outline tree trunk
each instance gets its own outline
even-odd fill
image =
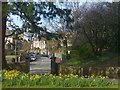
[[[2,26],[2,2],[0,2],[0,26]],[[0,54],[1,52],[0,57],[0,62],[2,62],[2,44],[1,44],[0,45]],[[0,42],[0,43],[2,43],[2,27],[0,27],[0,39],[1,37]],[[0,63],[0,71],[2,68],[2,63]]]
[[[90,44],[90,45],[92,49],[93,55],[94,53],[94,57],[96,60],[97,53],[96,55],[96,50],[94,49],[96,49],[93,43],[91,38],[90,38],[86,32],[85,28],[83,26],[83,33],[87,39],[89,44]]]
[[[9,68],[7,62],[5,58],[5,37],[6,29],[6,25],[7,15],[3,14],[5,13],[2,13],[2,65],[2,69],[8,69]],[[3,4],[4,4],[8,4],[4,2],[5,3],[2,3],[2,8],[3,8]],[[3,12],[3,11],[5,9],[1,9],[3,10],[2,11]]]

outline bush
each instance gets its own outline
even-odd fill
[[[84,58],[89,58],[93,57],[93,54],[91,46],[88,44],[79,45],[81,44],[78,45],[72,48],[74,50],[71,50],[71,55],[70,53],[71,57]]]
[[[5,54],[8,55],[14,55],[16,53],[12,50],[5,50]]]

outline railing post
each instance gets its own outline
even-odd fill
[[[30,70],[30,59],[29,55],[26,55],[25,58],[26,71],[27,74]]]
[[[55,61],[56,57],[52,56],[51,59],[51,74],[55,75],[56,73],[56,62]]]

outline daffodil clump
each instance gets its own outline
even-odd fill
[[[3,70],[3,73],[5,77],[5,79],[8,79],[12,80],[12,79],[17,77],[20,73],[20,72],[16,70],[6,71],[8,70]]]
[[[20,71],[12,70],[10,71],[4,70],[3,69],[2,74],[3,87],[15,86],[19,86],[30,87],[41,86],[48,85],[58,87],[101,87],[114,85],[117,84],[113,81],[108,80],[108,77],[105,77],[101,76],[95,77],[94,75],[90,76],[87,76],[83,77],[85,76],[80,77],[77,75],[72,74],[66,75],[62,75],[61,73],[57,76],[53,75],[49,73],[45,73],[44,75],[32,75],[24,73],[18,72]]]

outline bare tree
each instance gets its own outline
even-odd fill
[[[92,5],[88,7],[90,8],[84,8],[84,11],[80,10],[76,10],[75,13],[75,17],[77,20],[75,22],[75,26],[76,38],[79,38],[81,40],[80,38],[85,38],[81,41],[87,42],[89,43],[95,56],[100,55],[101,55],[101,52],[106,49],[110,48],[110,44],[111,45],[114,38],[113,33],[115,32],[113,32],[116,27],[116,29],[118,28],[117,25],[118,25],[117,18],[118,17],[117,14],[117,5],[116,5],[113,3],[101,2],[103,3],[99,3],[91,4]],[[81,36],[82,35],[84,36]]]

